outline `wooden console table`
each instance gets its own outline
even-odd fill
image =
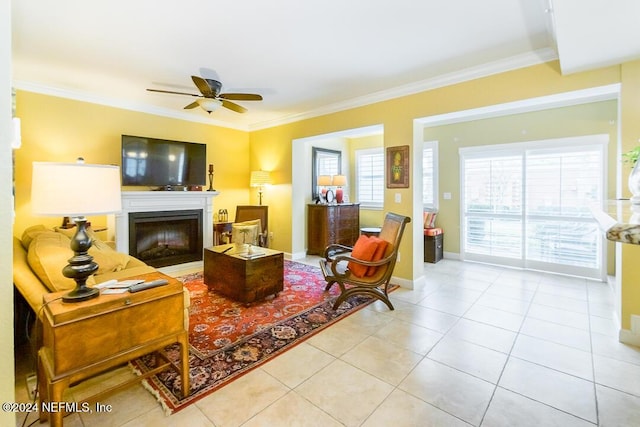
[[[189,394],[188,334],[184,327],[184,299],[182,282],[158,272],[129,277],[148,281],[162,278],[168,280],[169,284],[135,293],[125,293],[110,295],[102,294],[97,298],[77,303],[64,303],[60,298],[65,292],[52,293],[44,297],[43,328],[43,345],[38,352],[38,370],[40,378],[38,389],[41,402],[62,403],[64,390],[72,385],[151,352],[161,351],[170,344],[179,343],[181,348],[181,362],[179,366],[175,366],[164,358],[166,362],[151,371],[117,386],[110,388],[86,400],[93,401],[113,391],[173,366],[181,375],[183,397]],[[64,411],[45,412],[46,406],[41,404],[40,420],[45,421],[48,415],[51,426],[62,426]]]

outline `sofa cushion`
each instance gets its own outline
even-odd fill
[[[353,248],[351,255],[354,258],[365,261],[371,261],[371,260],[379,243],[365,235],[361,235],[356,242]],[[364,277],[369,267],[349,260],[348,267],[352,274],[360,278]]]
[[[62,270],[68,263],[68,259],[73,256],[73,252],[70,248],[70,240],[65,236],[61,234],[51,231],[39,233],[32,238],[29,245],[27,258],[29,265],[36,275],[51,292],[73,289],[76,285],[74,280],[64,277]]]
[[[126,268],[131,258],[130,255],[115,251],[112,246],[96,237],[95,233],[91,229],[87,229],[87,234],[92,240],[92,245],[89,250],[89,254],[94,257],[94,261],[98,264],[99,268],[95,274],[99,275],[111,272],[119,271]],[[70,239],[74,237],[77,229],[75,228],[68,229],[56,228],[55,231],[66,236]]]
[[[22,245],[26,251],[29,247],[35,236],[40,233],[45,232],[52,231],[41,224],[39,225],[31,226],[24,230],[21,240]]]
[[[68,264],[68,260],[74,255],[70,247],[70,240],[65,234],[52,231],[43,231],[34,235],[28,248],[28,262],[31,268],[50,291],[53,292],[71,289],[75,288],[75,280],[64,277],[61,270]],[[97,275],[123,270],[128,265],[130,255],[117,252],[99,239],[93,239],[93,246],[89,249],[89,253],[98,265]]]

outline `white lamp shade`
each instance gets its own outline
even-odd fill
[[[258,187],[271,184],[270,176],[270,172],[259,170],[261,171],[252,171],[250,179],[250,187]]]
[[[78,163],[33,162],[31,201],[33,214],[45,216],[68,216],[73,217],[114,213],[121,211],[121,192],[119,167],[110,165],[93,165]]]
[[[347,183],[346,176],[344,175],[334,175],[333,178],[333,185],[336,186],[345,186]]]
[[[330,186],[331,184],[331,176],[329,175],[319,175],[318,177],[318,181],[317,185],[320,186]]]

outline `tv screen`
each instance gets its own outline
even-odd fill
[[[175,141],[136,136],[122,135],[122,185],[129,186],[175,186],[206,185],[206,144]]]

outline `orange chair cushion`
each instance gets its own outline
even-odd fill
[[[371,261],[378,245],[378,243],[365,235],[361,235],[356,242],[353,248],[351,255],[354,258],[365,261]],[[360,278],[364,277],[369,267],[350,261],[348,263],[348,267],[352,274]]]
[[[387,241],[374,236],[369,238],[371,242],[372,241],[376,241],[376,249],[372,257],[371,261],[378,261],[383,258],[388,245]],[[366,276],[373,276],[376,272],[378,270],[378,266],[369,266],[366,273]]]
[[[427,229],[424,229],[424,235],[427,236],[434,236],[442,234],[443,232],[442,228],[431,228]]]

